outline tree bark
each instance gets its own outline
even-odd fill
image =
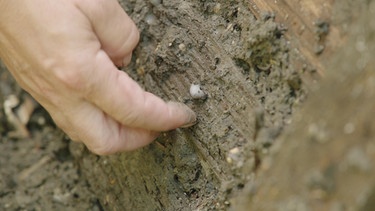
[[[374,184],[367,176],[374,170],[369,166],[374,158],[373,147],[370,141],[374,131],[373,122],[368,115],[374,107],[373,92],[359,92],[356,99],[347,100],[352,87],[364,83],[360,90],[370,89],[373,84],[366,76],[374,76],[370,71],[362,71],[353,75],[344,73],[341,77],[328,75],[321,89],[312,93],[311,99],[297,115],[290,127],[291,117],[305,99],[307,90],[311,90],[318,76],[325,75],[326,62],[344,39],[341,28],[333,24],[328,27],[326,23],[332,23],[333,1],[328,1],[321,5],[316,1],[305,1],[301,11],[290,5],[302,4],[292,0],[282,1],[277,5],[266,1],[150,1],[130,0],[120,2],[141,29],[141,42],[135,52],[132,64],[124,70],[148,90],[168,100],[184,102],[194,109],[199,117],[199,123],[195,127],[165,133],[148,147],[133,152],[104,157],[93,156],[80,145],[73,144],[71,150],[76,157],[105,210],[215,210],[238,209],[271,210],[290,201],[302,206],[309,207],[312,200],[319,200],[321,205],[329,196],[340,198],[337,204],[344,203],[344,181],[356,183],[355,176],[335,181],[353,166],[358,169],[364,184]],[[199,84],[206,93],[207,99],[194,100],[189,94],[190,84]],[[358,102],[366,102],[358,113],[352,113]],[[332,70],[347,69],[352,66],[341,63]],[[314,50],[316,45],[323,45],[327,47],[323,52]],[[295,202],[292,195],[301,192],[305,193]],[[283,133],[285,126],[290,131],[279,140],[278,136]],[[305,24],[306,31],[301,32],[297,30]],[[339,163],[340,156],[348,160]],[[286,33],[282,23],[289,28]],[[276,18],[268,12],[276,12]],[[269,151],[278,153],[269,155]],[[321,17],[323,21],[315,22]],[[343,59],[349,56],[340,55]],[[350,52],[356,51],[348,47]],[[304,183],[307,176],[308,184]]]

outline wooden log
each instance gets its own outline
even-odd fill
[[[332,53],[332,51],[342,44],[342,38],[337,27],[331,23],[333,8],[333,0],[326,1],[322,0],[312,1],[282,0],[273,1],[249,0],[250,8],[256,17],[260,18],[263,11],[269,11],[275,13],[276,17],[276,21],[283,23],[288,29],[287,37],[304,56],[307,61],[315,66],[321,75],[323,73],[323,64]]]
[[[330,21],[333,1],[272,1],[219,1],[215,2],[194,0],[184,1],[156,1],[148,2],[137,0],[135,1],[120,1],[124,8],[134,19],[141,31],[142,37],[140,44],[134,53],[135,58],[130,67],[125,70],[148,90],[168,100],[173,100],[186,103],[196,111],[199,117],[199,124],[189,129],[180,129],[162,135],[159,139],[149,146],[134,152],[104,157],[93,156],[80,146],[72,145],[72,151],[80,163],[87,178],[99,197],[103,207],[108,210],[224,210],[231,206],[231,199],[238,197],[249,182],[254,180],[257,172],[266,158],[268,149],[290,121],[291,115],[304,99],[305,91],[309,87],[313,77],[309,71],[304,71],[307,66],[312,66],[322,74],[325,66],[325,60],[342,41],[336,27],[330,26],[329,33],[325,35],[324,26],[316,27],[317,20]],[[189,88],[192,83],[199,84],[208,95],[207,100],[193,100],[189,95]],[[314,50],[315,44],[325,44],[325,50],[318,55]],[[276,15],[276,23],[271,16],[262,16],[262,11],[273,11]],[[285,34],[281,23],[289,27]],[[323,27],[323,32],[316,31]]]
[[[375,122],[372,115],[375,107],[375,73],[374,69],[375,63],[372,57],[375,52],[375,38],[369,35],[374,34],[375,28],[370,26],[370,20],[374,13],[367,8],[375,8],[375,3],[361,3],[362,8],[360,17],[351,28],[350,38],[328,68],[327,77],[311,95],[300,113],[296,114],[294,122],[274,147],[274,154],[266,165],[262,167],[256,180],[247,184],[245,193],[235,204],[234,210],[346,210],[370,210],[374,209],[375,190],[374,167],[373,163],[375,159]]]

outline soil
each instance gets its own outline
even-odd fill
[[[15,111],[23,104],[22,100],[29,96],[20,89],[3,66],[0,67],[0,85],[1,89],[0,96],[1,105],[0,122],[0,130],[1,134],[0,143],[0,210],[102,210],[100,203],[88,184],[86,179],[82,177],[81,172],[69,151],[69,140],[66,135],[56,128],[46,112],[39,105],[35,109],[30,120],[26,126],[29,132],[29,137],[25,137],[14,124],[10,123],[4,111],[4,103],[11,94],[21,100],[21,103],[15,107],[13,111]]]
[[[270,149],[278,138],[292,122],[292,118],[306,99],[311,88],[309,84],[317,78],[313,64],[306,63],[303,67],[293,66],[295,60],[304,61],[284,35],[287,29],[281,24],[274,21],[275,14],[264,12],[260,19],[252,14],[246,1],[208,0],[175,1],[171,0],[125,0],[119,1],[141,30],[141,42],[135,51],[131,65],[124,69],[147,90],[159,95],[164,99],[184,102],[194,109],[199,117],[199,123],[191,129],[180,129],[164,134],[151,145],[134,152],[102,157],[94,156],[79,144],[74,144],[56,127],[42,108],[37,106],[26,126],[30,134],[26,139],[9,132],[17,128],[7,120],[5,112],[0,113],[0,209],[11,210],[115,210],[225,210],[231,207],[232,199],[241,194],[246,184],[255,179],[256,174],[268,159]],[[27,95],[16,85],[3,66],[0,71],[1,99],[3,103],[10,94],[15,96],[22,101],[14,110],[21,106]],[[356,10],[348,12],[348,8],[359,8],[344,2],[335,6],[333,22],[339,25],[344,37],[349,30],[349,24],[356,15]],[[198,84],[207,95],[205,99],[193,99],[189,94],[190,84]]]

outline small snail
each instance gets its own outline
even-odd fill
[[[190,94],[193,99],[201,99],[203,100],[207,98],[207,94],[202,90],[200,85],[198,84],[193,84],[195,83],[191,84],[190,89]]]

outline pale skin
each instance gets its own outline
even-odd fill
[[[116,66],[124,66],[130,62],[133,50],[139,41],[139,31],[133,22],[123,10],[116,0],[0,0],[0,57],[22,88],[32,95],[50,114],[56,123],[73,140],[82,142],[93,152],[100,155],[112,154],[117,152],[133,150],[149,144],[156,138],[159,132],[192,125],[196,120],[195,113],[184,104],[171,102],[167,103],[158,97],[144,90],[124,72],[118,70]]]

